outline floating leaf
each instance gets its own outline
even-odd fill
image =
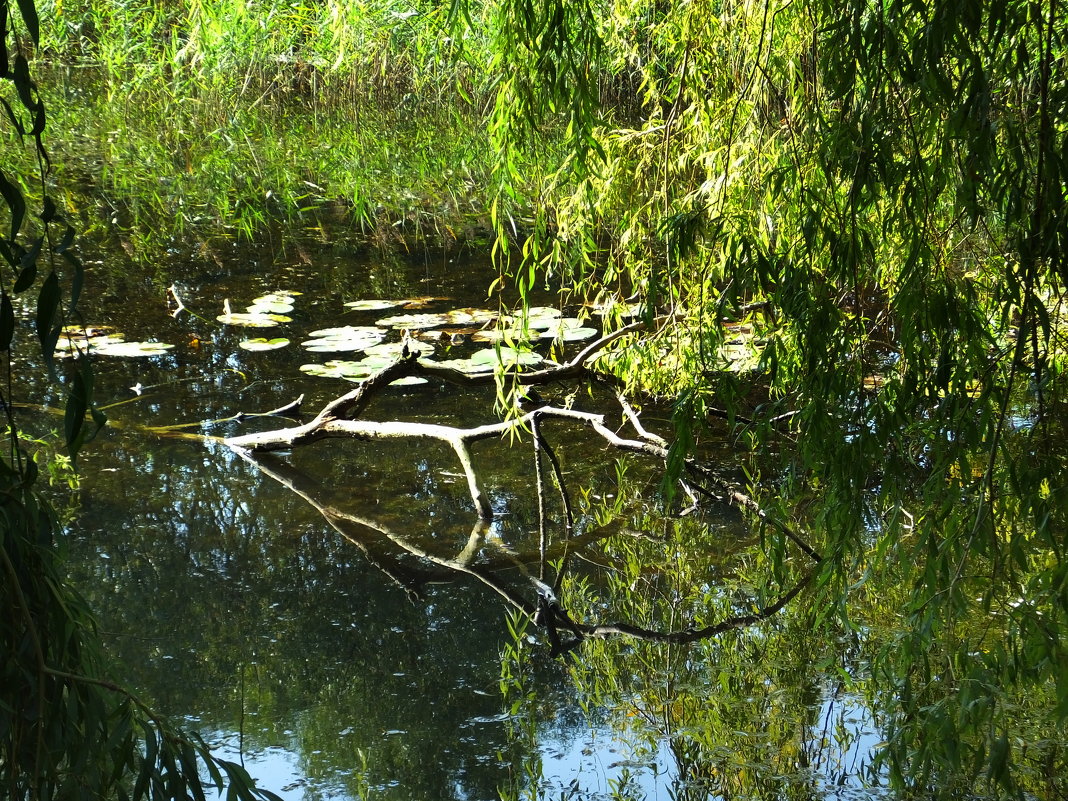
[[[161,355],[172,349],[173,345],[156,342],[126,342],[123,334],[108,326],[90,326],[82,327],[75,325],[63,327],[54,353],[58,358],[77,357],[87,352],[103,356],[126,357],[147,357]]]
[[[378,320],[375,324],[382,327],[391,327],[397,329],[426,329],[449,324],[449,320],[446,314],[419,313],[415,314],[407,314],[395,315]]]
[[[471,335],[472,341],[495,343],[506,341],[518,342],[529,341],[530,337],[530,331],[524,337],[524,332],[518,328],[508,328],[504,329],[488,328],[476,332]]]
[[[476,308],[462,308],[446,312],[447,321],[449,325],[460,325],[483,324],[495,321],[500,315],[496,312],[488,309]]]
[[[385,333],[378,328],[367,326],[344,326],[335,328],[323,329],[311,333],[312,338],[301,343],[305,349],[314,352],[334,352],[361,351],[379,343],[385,338]]]
[[[276,338],[272,339],[258,338],[251,338],[239,342],[239,347],[246,350],[255,352],[262,351],[268,351],[282,348],[290,344],[290,340],[285,338]]]
[[[356,311],[378,311],[405,305],[409,301],[399,300],[369,299],[346,302],[344,305]]]
[[[259,328],[271,327],[284,322],[291,322],[291,318],[280,314],[264,313],[235,313],[231,311],[229,300],[224,298],[224,312],[216,318],[219,322],[230,325]]]
[[[98,345],[94,345],[91,349],[95,355],[132,358],[137,357],[151,357],[165,354],[175,347],[170,344],[155,342],[118,342],[113,341]]]
[[[593,314],[600,316],[615,316],[627,318],[641,316],[644,312],[644,305],[639,303],[628,303],[615,299],[610,299],[599,303],[587,304]]]
[[[278,314],[262,313],[230,313],[217,316],[217,320],[224,324],[242,327],[259,328],[273,327],[281,323],[287,323],[292,321],[290,317]]]
[[[489,365],[491,369],[499,363],[506,365],[534,365],[543,362],[543,356],[531,350],[518,350],[503,346],[498,348],[488,348],[476,352],[470,357],[471,363]]]
[[[379,356],[369,356],[361,361],[331,360],[323,364],[304,364],[299,369],[304,373],[318,377],[337,378],[357,382],[365,380],[385,367],[393,363],[396,359]],[[400,378],[390,384],[397,385],[405,385],[425,383],[425,379],[414,377]]]
[[[478,374],[491,372],[500,364],[510,367],[518,364],[525,365],[535,365],[543,362],[543,356],[532,351],[518,350],[508,347],[489,348],[478,351],[467,359],[444,360],[433,364],[453,369],[466,374]]]
[[[402,355],[406,344],[409,352],[416,352],[422,355],[427,355],[434,352],[434,346],[428,342],[410,339],[406,342],[394,342],[377,344],[364,349],[369,356],[376,356],[394,360]]]
[[[275,295],[269,295],[255,299],[251,305],[247,307],[247,313],[252,314],[286,314],[293,311],[294,305],[291,298],[287,296]]]
[[[576,318],[561,318],[554,321],[541,333],[540,338],[545,339],[552,339],[567,342],[580,341],[592,338],[598,335],[599,331],[595,328],[584,326],[583,321]]]
[[[410,309],[423,308],[435,302],[449,300],[449,297],[439,296],[422,296],[401,301],[403,308]]]

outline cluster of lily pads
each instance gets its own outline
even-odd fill
[[[344,304],[351,310],[364,312],[394,310],[399,312],[378,319],[373,326],[345,326],[314,331],[301,345],[310,352],[361,352],[365,355],[359,360],[332,359],[322,364],[304,364],[300,369],[307,374],[357,381],[363,380],[389,364],[405,351],[418,353],[429,361],[468,374],[491,373],[498,364],[527,366],[539,364],[544,358],[531,348],[531,342],[540,339],[575,341],[597,336],[597,329],[586,327],[576,318],[565,318],[559,310],[543,307],[533,308],[519,316],[505,316],[488,309],[464,308],[441,312],[412,311],[445,298],[415,298],[403,300],[365,299]],[[430,358],[441,345],[447,350],[468,340],[493,344],[462,358],[435,360]],[[384,342],[390,330],[402,332],[402,342]],[[408,378],[404,383],[420,383],[422,379]]]
[[[164,355],[175,346],[169,344],[147,341],[126,341],[124,335],[111,326],[89,326],[71,325],[63,328],[55,349],[57,358],[76,358],[88,353],[100,356],[127,357],[143,357]]]
[[[544,358],[532,348],[536,341],[576,342],[593,338],[600,332],[576,317],[565,317],[560,310],[548,307],[533,307],[511,315],[483,308],[459,308],[441,312],[425,311],[431,305],[448,300],[440,296],[402,299],[363,299],[344,304],[354,312],[393,312],[375,321],[374,325],[348,325],[313,331],[300,345],[309,353],[359,353],[360,359],[336,359],[303,365],[300,369],[307,374],[359,381],[371,376],[406,350],[430,361],[440,348],[448,355],[453,347],[469,341],[486,345],[464,358],[447,358],[434,363],[468,374],[491,372],[499,365],[538,365]],[[74,327],[65,331],[58,348],[59,355],[74,355],[88,351],[107,356],[155,356],[166,352],[174,346],[156,342],[125,342],[122,335],[111,328],[97,327],[86,329]],[[301,292],[281,290],[258,297],[242,311],[234,311],[226,298],[218,322],[234,327],[264,329],[292,322],[290,315]],[[288,338],[251,337],[238,342],[242,349],[250,351],[270,351],[291,345]],[[399,332],[402,341],[386,342],[391,332]],[[606,314],[603,309],[595,308],[593,314]]]

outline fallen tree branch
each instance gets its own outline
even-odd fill
[[[472,500],[481,520],[492,519],[492,507],[478,480],[470,454],[470,446],[476,442],[531,428],[535,417],[565,420],[590,428],[615,448],[663,460],[668,460],[669,449],[663,439],[646,431],[622,396],[618,396],[640,439],[623,438],[605,424],[603,415],[544,404],[517,418],[467,429],[437,424],[392,421],[380,422],[353,420],[348,416],[359,414],[377,391],[399,378],[426,373],[427,365],[419,361],[416,354],[408,354],[387,366],[364,381],[352,391],[330,402],[308,423],[288,428],[228,438],[223,441],[233,449],[257,452],[287,450],[325,438],[344,437],[367,441],[404,438],[437,440],[447,444],[453,449],[464,472]],[[756,514],[762,521],[773,525],[816,562],[822,561],[821,555],[787,525],[767,514],[757,502],[692,458],[687,458],[683,465],[691,475],[713,482],[722,488],[731,502]],[[578,362],[579,357],[556,369],[565,371]],[[579,355],[594,353],[592,344]],[[449,368],[433,367],[433,375]],[[604,337],[593,345],[603,345],[608,338]]]

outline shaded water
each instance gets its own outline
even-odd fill
[[[353,385],[300,372],[299,365],[346,354],[308,354],[298,344],[315,328],[372,322],[384,313],[346,311],[343,302],[374,297],[447,296],[435,309],[483,304],[492,274],[483,259],[436,254],[393,258],[360,252],[326,230],[320,238],[229,250],[209,260],[176,261],[144,274],[108,254],[90,273],[84,323],[118,325],[130,340],[157,339],[177,346],[169,354],[149,359],[96,359],[97,397],[115,423],[92,442],[82,456],[80,499],[70,530],[73,571],[100,618],[105,640],[127,680],[167,713],[181,717],[227,757],[239,758],[264,785],[288,798],[488,799],[519,793],[557,797],[706,797],[714,786],[694,772],[685,743],[708,737],[650,725],[647,698],[605,699],[569,673],[586,655],[553,661],[541,636],[511,630],[501,588],[534,602],[531,576],[538,576],[537,501],[529,443],[476,445],[475,459],[497,515],[488,530],[480,529],[452,451],[441,445],[328,441],[253,466],[217,442],[154,436],[140,427],[186,423],[272,409],[304,395],[305,416]],[[826,762],[814,768],[807,754],[802,779],[776,775],[766,785],[813,798],[855,791],[875,740],[870,713],[859,701],[835,693],[818,668],[807,664],[796,729],[787,736]],[[639,496],[607,518],[596,513],[620,491],[615,455],[582,431],[550,430],[572,492],[587,495],[575,540],[590,544],[637,524],[643,537],[661,529]],[[364,416],[472,425],[492,421],[493,391],[431,384],[390,388]],[[300,290],[292,322],[264,333],[215,323],[226,297],[237,308],[275,290]],[[713,507],[699,523],[713,545],[705,558],[727,560],[746,537],[732,510]],[[222,437],[275,426],[284,421],[271,418],[211,424],[189,430]],[[577,576],[595,588],[614,574],[599,570],[597,551],[578,548]],[[240,338],[289,336],[288,349],[251,354],[236,346]],[[630,463],[627,482],[653,493],[656,466]],[[441,561],[467,561],[485,571],[479,576],[457,573]],[[193,312],[174,315],[170,286]],[[504,657],[508,648],[524,650],[523,665]],[[693,682],[702,656],[685,660]],[[40,389],[47,403],[58,406],[56,389]],[[553,557],[560,556],[559,513],[556,522]],[[831,725],[847,726],[848,736],[827,735]],[[725,569],[711,562],[701,569],[710,577]],[[648,666],[635,650],[634,676]]]

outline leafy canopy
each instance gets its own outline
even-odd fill
[[[1068,711],[1065,450],[1065,283],[1068,278],[1068,70],[1068,17],[1057,0],[881,0],[751,2],[622,0],[580,4],[518,0],[499,5],[501,75],[493,121],[503,195],[519,180],[512,158],[551,125],[562,127],[570,151],[535,202],[534,225],[510,274],[523,291],[550,275],[584,295],[638,293],[650,308],[673,317],[639,342],[623,342],[613,368],[630,384],[675,398],[679,442],[692,441],[715,406],[754,421],[734,431],[754,446],[754,483],[789,511],[803,498],[827,559],[812,606],[848,624],[858,588],[878,580],[905,584],[908,631],[876,660],[901,700],[891,719],[889,770],[896,781],[950,785],[949,776],[977,774],[1013,789],[1010,687],[1051,687],[1056,700],[1049,724],[1060,728]],[[730,329],[722,320],[751,323],[761,344],[758,370],[739,376],[724,371],[721,352]]]

